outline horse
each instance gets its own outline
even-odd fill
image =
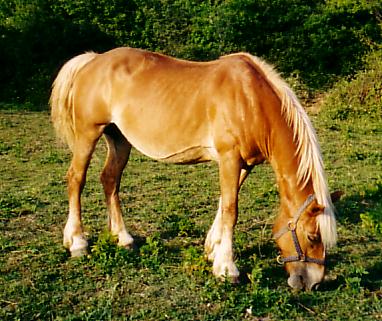
[[[127,164],[132,146],[152,159],[168,163],[187,164],[216,161],[219,171],[220,195],[217,214],[205,240],[205,255],[211,262],[214,276],[237,282],[240,275],[234,261],[233,236],[238,214],[238,192],[253,167],[266,161],[270,163],[275,173],[280,195],[280,208],[273,227],[274,238],[281,253],[277,260],[284,265],[289,277],[287,283],[294,289],[313,289],[324,280],[327,250],[336,244],[337,236],[334,209],[328,187],[317,136],[308,116],[293,91],[271,65],[260,58],[246,53],[235,53],[207,62],[188,61],[140,49],[121,47],[102,53],[88,52],[75,57],[64,64],[53,83],[50,101],[52,121],[58,137],[62,138],[70,148],[73,156],[67,174],[69,213],[63,233],[63,243],[73,257],[85,254],[88,245],[81,222],[81,193],[84,187],[87,169],[96,145],[101,136],[105,137],[108,149],[106,161],[100,177],[104,190],[108,212],[109,231],[117,238],[118,245],[129,248],[135,244],[132,236],[127,232],[122,216],[119,191],[122,172]]]

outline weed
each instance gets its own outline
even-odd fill
[[[257,291],[260,284],[262,280],[263,274],[263,270],[261,266],[260,259],[259,261],[255,255],[252,256],[252,261],[253,267],[250,274],[249,272],[247,275],[247,276],[250,282],[252,289],[252,291]]]
[[[182,260],[184,268],[185,271],[190,274],[207,275],[211,274],[211,269],[210,265],[207,261],[205,255],[200,249],[193,246],[189,246],[189,247],[183,250],[182,253]]]
[[[196,228],[195,223],[190,220],[190,218],[186,217],[179,216],[179,215],[172,214],[170,215],[164,216],[162,225],[168,236],[193,236],[197,232]]]
[[[371,213],[370,212],[360,213],[361,225],[362,229],[372,234],[372,235],[376,235],[382,233],[382,226],[380,221],[382,217],[377,217]]]
[[[120,269],[122,266],[127,267],[133,266],[136,262],[135,255],[132,255],[131,251],[125,249],[118,246],[116,241],[116,237],[105,231],[106,232],[101,233],[98,239],[95,243],[91,248],[91,252],[89,256],[85,259],[84,263],[88,264],[96,268],[101,274],[111,275],[116,269]]]
[[[165,253],[165,249],[159,234],[155,234],[152,236],[147,237],[145,244],[141,246],[140,251],[139,249],[140,264],[146,268],[151,269],[158,272],[161,268],[161,263],[163,262]]]
[[[361,266],[357,266],[352,264],[347,274],[344,279],[346,288],[353,292],[357,292],[361,291],[362,287],[361,288],[361,283],[363,280],[364,276],[369,274],[369,273],[365,268]]]

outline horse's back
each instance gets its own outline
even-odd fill
[[[221,144],[236,144],[239,138],[234,136],[243,136],[243,115],[248,118],[253,117],[252,106],[248,106],[248,101],[254,101],[248,95],[253,71],[245,57],[238,55],[209,62],[191,62],[170,57],[160,54],[132,48],[117,48],[98,56],[85,67],[79,75],[76,86],[78,103],[81,107],[78,115],[85,121],[100,124],[115,123],[127,139],[138,149],[152,158],[176,162],[188,162],[215,159],[217,138]]]

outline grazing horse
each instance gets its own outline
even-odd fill
[[[126,230],[122,217],[120,202],[118,195],[122,171],[127,163],[132,146],[144,154],[158,161],[182,164],[198,163],[212,160],[218,163],[221,195],[217,214],[205,242],[205,249],[208,259],[213,261],[213,274],[218,277],[227,277],[237,282],[239,272],[234,262],[233,235],[238,213],[238,191],[253,167],[267,160],[275,171],[280,193],[280,211],[273,228],[274,237],[281,252],[278,261],[283,263],[289,275],[288,284],[297,289],[312,289],[324,279],[326,250],[336,243],[336,222],[324,172],[322,157],[315,132],[306,113],[290,88],[270,66],[260,59],[245,53],[231,54],[209,62],[193,62],[176,59],[160,54],[132,48],[118,48],[102,54],[87,53],[74,57],[63,66],[54,82],[50,102],[52,109],[52,120],[58,135],[66,141],[73,154],[67,177],[68,181],[69,215],[64,230],[64,245],[74,257],[86,253],[87,242],[82,229],[80,196],[85,183],[86,172],[97,142],[102,135],[106,138],[108,149],[106,162],[101,175],[109,216],[109,230],[117,237],[119,246],[132,247],[133,239]]]

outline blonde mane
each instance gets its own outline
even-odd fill
[[[323,243],[327,249],[334,246],[337,240],[336,223],[333,206],[328,188],[322,157],[317,137],[315,131],[307,114],[294,93],[288,85],[272,67],[260,58],[244,53],[239,54],[244,55],[251,59],[271,85],[279,97],[282,103],[282,111],[289,126],[293,129],[294,137],[297,147],[296,153],[299,159],[299,165],[297,173],[297,179],[303,188],[311,180],[313,184],[314,193],[319,204],[323,205],[325,209],[323,214],[318,216],[317,222],[319,226]]]

